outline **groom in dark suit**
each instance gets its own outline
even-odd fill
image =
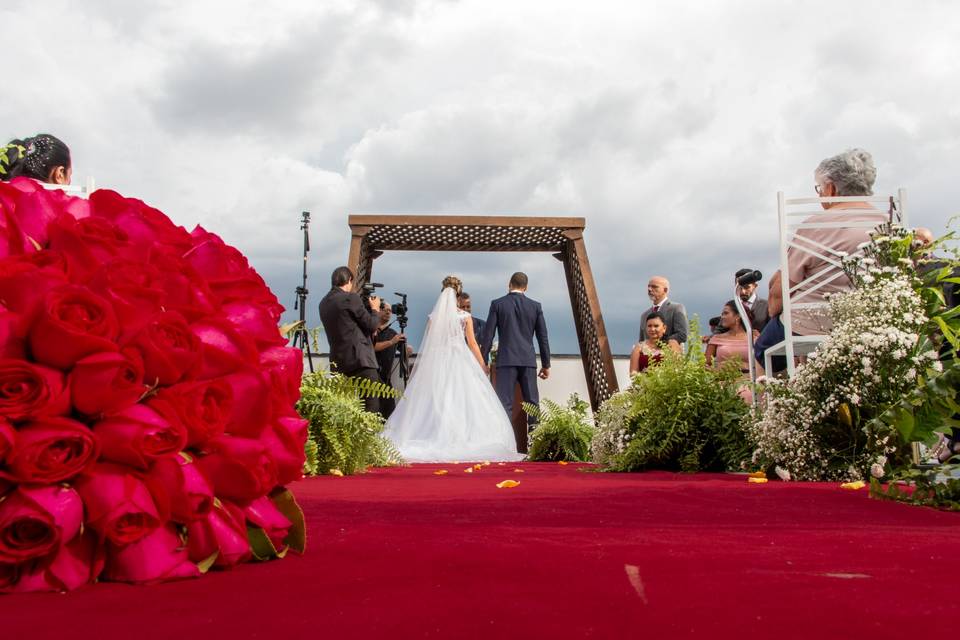
[[[550,355],[547,331],[541,304],[524,296],[529,281],[525,273],[517,272],[511,276],[508,295],[492,301],[484,328],[480,349],[484,359],[488,358],[495,333],[499,335],[499,343],[495,364],[495,386],[496,392],[508,416],[511,417],[515,386],[519,383],[523,400],[534,405],[540,404],[536,378],[548,379],[550,367]],[[536,358],[533,346],[534,335],[538,342],[542,367],[537,375]]]

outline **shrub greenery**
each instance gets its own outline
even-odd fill
[[[634,376],[630,387],[609,399],[596,416],[597,430],[592,446],[593,460],[613,471],[636,471],[648,469],[677,469],[690,472],[712,470],[717,471],[739,469],[750,456],[751,447],[739,423],[749,408],[737,393],[742,381],[738,362],[728,362],[719,369],[707,368],[702,350],[698,348],[700,340],[694,321],[689,342],[692,347],[684,354],[676,354],[665,348],[663,361]]]
[[[305,449],[307,459],[304,468],[305,475],[316,475],[336,470],[346,474],[362,472],[371,466],[384,466],[402,463],[402,458],[391,442],[382,435],[385,422],[381,415],[364,410],[362,399],[366,397],[399,397],[399,392],[379,382],[345,377],[336,373],[321,371],[304,376],[300,400],[297,405],[300,415],[309,421],[309,436]]]
[[[594,432],[588,413],[588,403],[582,400],[575,393],[570,396],[565,407],[548,399],[542,400],[539,407],[528,403],[522,405],[525,412],[539,421],[533,432],[529,446],[528,460],[533,461],[588,461],[590,453],[590,445]]]

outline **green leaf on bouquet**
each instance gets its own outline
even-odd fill
[[[264,529],[247,524],[247,534],[251,550],[255,559],[259,561],[265,561],[277,558],[282,558],[286,552],[286,548],[279,552],[275,547]]]
[[[298,553],[304,553],[306,546],[306,532],[304,515],[292,492],[288,489],[280,489],[271,494],[270,499],[281,513],[291,522],[291,527],[284,542],[289,548]]]
[[[207,573],[213,566],[220,553],[218,549],[213,554],[197,563],[196,564],[201,574]]]

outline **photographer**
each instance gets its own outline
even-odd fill
[[[350,377],[380,381],[378,365],[371,338],[380,325],[379,311],[381,307],[380,299],[374,295],[369,297],[369,311],[360,296],[353,292],[354,275],[348,267],[342,266],[334,270],[331,277],[332,288],[320,302],[319,313],[330,347],[331,368],[344,375]],[[366,410],[376,412],[379,408],[378,398],[368,397],[364,400]]]
[[[374,338],[374,349],[379,366],[380,381],[387,385],[392,387],[392,376],[395,358],[397,354],[397,345],[403,343],[403,348],[407,348],[405,342],[406,338],[403,333],[398,333],[393,329],[389,327],[392,317],[392,307],[385,303],[380,310],[380,324]],[[395,407],[395,398],[381,398],[380,403],[380,413],[385,418],[389,418]]]

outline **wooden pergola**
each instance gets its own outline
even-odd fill
[[[354,270],[358,286],[371,280],[374,260],[389,250],[420,251],[522,252],[550,252],[563,263],[592,407],[596,411],[604,401],[618,390],[612,355],[584,242],[585,219],[570,217],[455,216],[440,215],[350,215],[348,221],[352,234],[348,265]]]

